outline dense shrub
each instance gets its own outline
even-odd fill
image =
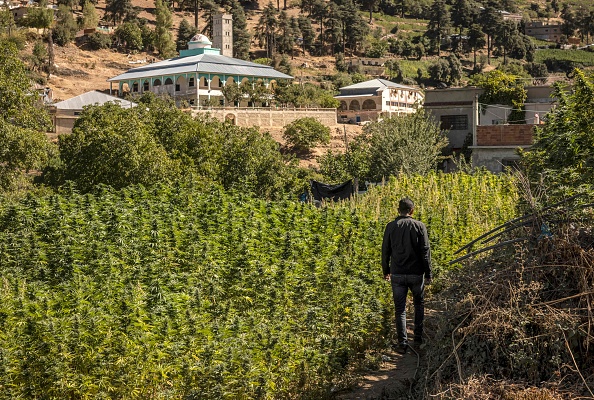
[[[286,126],[284,130],[283,137],[286,141],[287,145],[298,151],[308,151],[312,148],[320,144],[328,144],[330,140],[330,129],[313,117],[304,117],[296,120]]]
[[[94,50],[105,49],[110,48],[112,44],[112,39],[111,35],[98,32],[95,32],[87,36],[87,41],[90,48]]]
[[[220,183],[227,189],[236,188],[267,197],[282,197],[284,193],[304,190],[305,177],[290,158],[285,158],[280,152],[277,143],[267,134],[262,134],[256,129],[247,129],[210,120],[196,120],[176,107],[172,101],[161,100],[149,93],[136,100],[142,106],[125,109],[113,104],[87,107],[76,122],[71,135],[61,136],[59,140],[60,160],[44,171],[44,181],[57,186],[69,180],[74,181],[79,189],[85,192],[92,190],[96,185],[105,184],[118,188],[140,183],[149,186],[159,182],[182,179],[188,175],[196,174],[207,180]]]

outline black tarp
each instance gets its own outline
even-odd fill
[[[337,200],[348,199],[353,193],[353,185],[352,180],[336,185],[330,185],[312,180],[310,182],[311,186],[311,190],[313,198],[318,201],[326,200],[339,201]]]

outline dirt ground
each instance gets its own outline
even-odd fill
[[[381,357],[383,361],[379,370],[371,372],[363,376],[357,387],[349,391],[338,393],[336,397],[337,400],[387,400],[392,399],[397,400],[397,393],[407,392],[411,384],[414,380],[423,357],[423,351],[421,350],[416,353],[410,351],[404,355],[393,352],[388,352]]]

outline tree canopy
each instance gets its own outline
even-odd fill
[[[377,181],[402,173],[409,174],[425,174],[436,168],[438,163],[442,156],[442,150],[446,147],[448,142],[444,132],[440,130],[439,124],[429,117],[425,111],[421,109],[412,114],[391,117],[365,126],[362,134],[349,144],[345,154],[333,154],[329,152],[319,158],[320,166],[320,172],[329,180],[337,182],[355,177]]]
[[[43,107],[39,105],[37,93],[32,90],[30,81],[27,75],[24,63],[19,59],[15,44],[0,41],[0,188],[7,189],[12,187],[19,182],[22,172],[39,167],[47,160],[50,146],[45,134],[50,126],[49,116]]]
[[[594,176],[594,127],[591,123],[594,119],[594,77],[585,75],[581,70],[576,70],[573,84],[570,91],[561,85],[557,85],[554,95],[558,100],[558,105],[546,115],[544,124],[536,127],[533,145],[529,151],[521,152],[523,163],[532,182],[537,184],[543,182],[548,192],[553,195],[560,195],[573,194],[575,190],[585,187],[591,189]]]
[[[235,188],[265,197],[276,197],[293,190],[301,190],[299,172],[295,165],[281,154],[277,143],[267,134],[262,134],[256,129],[243,128],[211,120],[196,119],[176,107],[173,101],[167,101],[148,93],[137,99],[139,106],[126,109],[114,104],[87,107],[75,124],[72,134],[59,136],[59,160],[54,167],[45,172],[44,179],[48,184],[59,185],[67,181],[73,181],[82,192],[92,191],[98,184],[106,184],[120,189],[135,183],[150,186],[161,182],[174,181],[190,174],[221,184],[227,189]]]

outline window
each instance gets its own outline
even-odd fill
[[[192,77],[189,80],[189,87],[194,87],[195,85],[195,79],[196,78]]]
[[[173,84],[173,82],[171,78],[167,78],[165,81],[165,85],[169,85]]]
[[[181,84],[176,84],[175,87],[175,91],[178,92],[181,90],[180,85]]]
[[[149,89],[149,83],[148,81],[144,81],[143,86],[143,91],[148,91]]]
[[[161,83],[160,79],[155,79],[153,83],[153,86],[160,86],[161,84]]]
[[[134,92],[138,92],[139,86],[138,82],[134,82],[133,84],[132,91]]]
[[[83,113],[81,111],[74,111],[74,116],[79,116]]]
[[[441,116],[440,119],[441,124],[440,129],[445,130],[463,130],[468,129],[468,115],[447,115],[445,116]]]

